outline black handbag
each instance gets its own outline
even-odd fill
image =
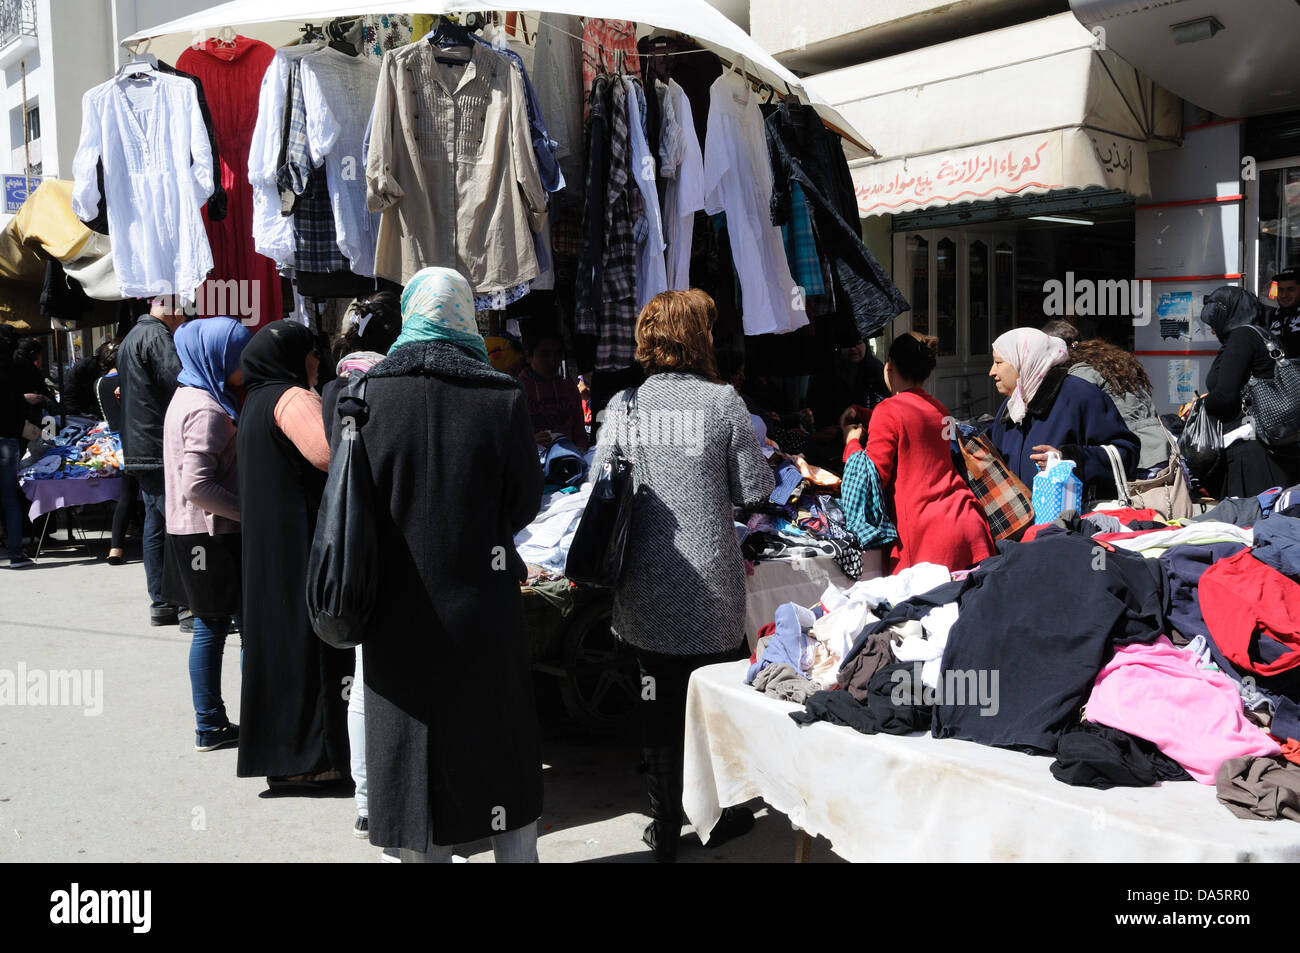
[[[360,645],[376,601],[378,586],[378,545],[374,503],[375,494],[362,433],[369,411],[364,399],[366,386],[364,375],[353,378],[339,397],[340,438],[332,456],[308,563],[306,596],[311,622],[319,638],[335,648],[346,649]]]
[[[1284,351],[1273,338],[1258,327],[1251,326],[1263,339],[1270,357],[1274,362],[1274,376],[1270,379],[1251,376],[1243,391],[1243,407],[1253,420],[1256,439],[1267,447],[1289,446],[1300,440],[1300,364],[1286,357]]]
[[[1193,475],[1200,479],[1210,474],[1219,463],[1224,451],[1222,423],[1210,414],[1205,406],[1205,397],[1199,395],[1177,443],[1177,449]]]
[[[599,474],[595,475],[590,496],[585,507],[566,559],[565,576],[570,580],[581,585],[599,588],[615,588],[621,578],[635,490],[632,460],[616,453]],[[626,414],[629,420],[634,417],[637,405],[637,390],[633,389],[626,405]]]

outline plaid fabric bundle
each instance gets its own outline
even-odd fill
[[[844,512],[849,530],[853,533],[862,549],[885,546],[897,541],[897,532],[890,518],[875,466],[866,453],[861,451],[853,454],[845,465],[841,488],[841,506]]]
[[[294,211],[295,267],[300,271],[330,273],[350,270],[350,263],[339,248],[335,221],[324,167],[314,168],[309,154],[305,98],[300,78],[301,62],[294,62],[291,68],[291,89],[288,104],[289,118],[285,165],[278,170],[277,183],[282,191],[289,190],[299,197]]]
[[[959,438],[960,447],[965,465],[967,481],[984,511],[995,539],[1015,538],[1035,521],[1031,493],[1024,483],[1019,479],[984,435],[969,435],[962,433]]]

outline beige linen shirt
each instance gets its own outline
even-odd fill
[[[475,45],[466,66],[438,64],[431,44],[421,41],[384,54],[367,163],[367,200],[370,210],[383,212],[377,240],[375,274],[405,285],[420,269],[432,266],[453,268],[466,276],[477,295],[505,291],[540,275],[532,236],[547,220],[547,200],[532,149],[522,74],[508,60],[484,46]]]

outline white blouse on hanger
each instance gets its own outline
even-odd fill
[[[671,131],[666,122],[663,138],[672,175],[666,180],[663,215],[667,248],[667,276],[670,290],[685,290],[691,287],[690,270],[695,214],[704,208],[704,166],[690,103],[682,87],[674,80],[669,80],[666,100],[675,123]]]
[[[179,296],[188,304],[214,264],[200,210],[213,191],[211,144],[199,107],[195,84],[191,80],[149,71],[138,78],[116,77],[86,92],[82,102],[83,119],[80,141],[74,160],[73,210],[81,220],[95,218],[100,200],[96,164],[103,160],[105,197],[114,264],[123,297]]]
[[[637,309],[641,309],[656,295],[668,289],[664,252],[665,247],[655,172],[655,165],[640,117],[642,104],[640,86],[634,79],[625,76],[623,80],[628,108],[632,162],[631,169],[643,197],[648,231],[646,238],[638,243],[636,276],[637,282]]]
[[[363,277],[374,277],[375,251],[380,215],[367,209],[364,138],[375,102],[380,72],[380,63],[372,59],[358,59],[328,47],[302,61],[301,76],[307,112],[307,134],[309,154],[315,166],[325,165],[328,189],[333,210],[339,249],[348,260],[354,273]]]
[[[790,271],[781,230],[771,223],[770,205],[773,181],[763,120],[749,83],[732,71],[725,72],[712,84],[704,157],[705,211],[711,215],[725,211],[733,261],[741,285],[743,326],[746,335],[789,332],[809,323],[802,300]]]

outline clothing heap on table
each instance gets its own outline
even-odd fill
[[[122,450],[119,436],[110,430],[106,422],[93,425],[89,420],[81,424],[70,418],[69,424],[41,453],[33,463],[19,473],[20,479],[88,479],[120,475],[122,467]]]
[[[783,605],[759,636],[746,681],[770,696],[804,705],[790,716],[802,725],[825,720],[867,733],[909,734],[918,731],[1053,757],[1052,774],[1064,783],[1103,788],[1189,779],[1216,786],[1219,799],[1240,817],[1300,819],[1300,507],[1290,507],[1294,490],[1227,502],[1205,516],[1236,516],[1237,522],[1203,518],[1165,525],[1148,510],[1110,509],[1035,527],[1022,543],[1000,542],[999,552],[963,575],[927,563],[843,590],[830,586],[816,607]]]

